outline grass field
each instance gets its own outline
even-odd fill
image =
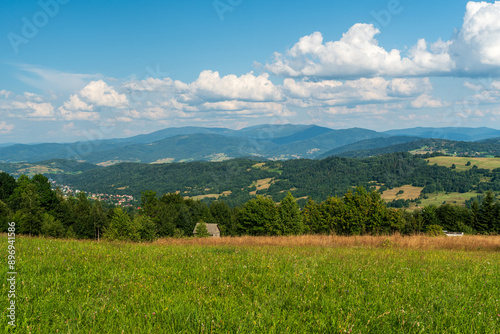
[[[465,205],[465,201],[475,197],[480,194],[473,192],[468,192],[466,193],[435,193],[429,194],[427,199],[422,198],[419,207],[422,208],[426,206],[433,205],[438,206],[442,204],[448,204]],[[414,203],[412,203],[409,209],[415,209],[416,207]]]
[[[17,328],[9,332],[26,333],[500,333],[500,237],[429,238],[425,237],[346,237],[324,236],[200,239],[164,239],[151,244],[137,244],[43,239],[18,236],[16,246],[18,281],[16,292]],[[5,316],[7,305],[7,284],[3,283],[1,305]],[[0,239],[7,250],[7,238],[3,234]],[[5,277],[7,266],[5,258],[1,271]],[[5,333],[9,330],[4,316]]]
[[[423,189],[423,187],[415,187],[410,185],[406,185],[404,186],[395,188],[384,191],[382,195],[381,194],[381,198],[387,201],[390,201],[398,199],[414,199],[419,198],[420,195]],[[399,190],[404,192],[402,194],[398,194]]]
[[[428,159],[430,165],[437,164],[441,166],[451,167],[454,163],[456,166],[456,171],[465,171],[472,168],[475,164],[479,168],[489,169],[492,170],[496,168],[500,168],[500,158],[479,158],[459,157],[443,156],[435,157]],[[466,166],[468,161],[472,162],[470,166]]]
[[[256,182],[251,185],[252,186],[256,186],[256,190],[254,191],[249,192],[250,195],[256,195],[257,191],[262,190],[269,189],[269,188],[273,182],[273,179],[271,178],[267,178],[265,179],[257,180]]]

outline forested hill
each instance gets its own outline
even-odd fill
[[[384,131],[384,133],[391,136],[412,136],[426,138],[442,139],[456,141],[478,141],[491,138],[500,137],[500,130],[482,127],[480,128],[454,127],[433,128],[429,127],[415,127],[417,128]]]
[[[36,174],[42,174],[50,178],[57,174],[78,174],[93,169],[97,169],[102,167],[93,164],[71,160],[57,159],[53,159],[49,160],[33,163],[0,163],[0,172],[5,172],[13,176],[18,177],[23,174],[28,176],[32,176]]]
[[[399,152],[427,153],[440,152],[444,154],[460,156],[474,156],[483,157],[500,155],[500,139],[494,139],[486,140],[479,142],[475,142],[453,141],[441,139],[429,139],[411,140],[411,137],[390,137],[388,138],[369,140],[338,148],[323,154],[320,158],[336,155],[336,156],[361,158]],[[388,146],[384,146],[385,143],[389,143],[395,140],[401,140],[403,143]]]
[[[280,201],[290,190],[296,198],[312,197],[315,201],[323,201],[329,196],[339,196],[356,186],[363,186],[368,189],[383,186],[391,188],[406,185],[422,187],[424,194],[437,191],[456,192],[466,192],[474,190],[491,190],[500,191],[500,173],[477,168],[462,172],[457,172],[449,168],[428,164],[424,158],[406,153],[394,153],[386,155],[363,159],[333,157],[321,160],[300,160],[256,162],[252,160],[238,159],[221,162],[203,162],[160,164],[156,165],[135,163],[123,163],[107,167],[87,171],[77,175],[56,175],[52,177],[60,183],[88,192],[114,194],[128,194],[140,199],[141,191],[152,190],[160,194],[165,193],[177,192],[184,196],[207,199],[223,198],[233,206],[242,204],[259,193],[271,197],[276,201]]]
[[[356,156],[356,153],[350,153],[353,152],[362,152],[380,148],[384,148],[407,143],[420,141],[423,139],[418,137],[404,136],[396,136],[392,137],[385,137],[369,139],[358,141],[354,143],[338,147],[331,150],[325,153],[318,157],[318,159],[326,158],[332,156]],[[385,152],[387,153],[392,153],[400,151],[395,151],[391,152]],[[362,155],[363,153],[359,154]]]

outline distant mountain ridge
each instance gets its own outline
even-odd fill
[[[419,139],[414,141],[375,148],[370,148],[354,150],[346,150],[345,147],[339,148],[337,152],[331,151],[318,158],[325,158],[329,156],[334,156],[354,158],[364,158],[399,152],[407,152],[422,153],[440,152],[448,155],[467,156],[478,156],[482,157],[491,156],[500,156],[500,139],[477,142],[454,141],[441,139]]]
[[[396,136],[392,137],[384,137],[364,140],[360,141],[350,144],[338,147],[325,153],[318,157],[318,159],[326,158],[332,156],[343,156],[343,154],[347,152],[360,151],[389,147],[395,145],[418,141],[419,141],[423,138],[416,137],[404,136]]]
[[[252,157],[273,160],[280,160],[304,158],[312,159],[362,150],[376,150],[395,145],[402,145],[425,138],[451,138],[464,141],[493,140],[500,137],[500,130],[485,128],[417,128],[380,132],[358,128],[336,130],[315,125],[295,125],[291,124],[273,125],[264,124],[236,130],[225,128],[186,127],[170,128],[132,137],[71,143],[17,144],[0,147],[0,162],[35,162],[53,159],[65,159],[104,165],[126,162],[158,163],[192,161],[220,161],[233,158]]]
[[[500,130],[483,127],[479,128],[455,127],[436,128],[426,127],[416,127],[416,128],[386,131],[383,133],[393,136],[411,136],[425,138],[441,139],[459,141],[477,141],[496,137],[500,137]]]

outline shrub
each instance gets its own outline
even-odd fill
[[[139,233],[141,241],[152,242],[157,239],[157,235],[156,226],[150,217],[143,215],[139,215],[134,218],[134,225],[136,225],[139,229]]]
[[[105,238],[109,240],[128,241],[132,241],[136,242],[140,241],[140,232],[139,234],[140,227],[138,225],[136,220],[132,221],[128,215],[120,208],[115,208],[113,216],[110,225],[106,229],[104,233]]]
[[[182,229],[176,228],[175,228],[173,232],[173,237],[176,238],[183,238],[185,235],[184,231]]]
[[[444,234],[442,226],[438,225],[428,225],[427,228],[426,234],[429,236],[443,236]]]
[[[57,238],[61,238],[65,236],[66,232],[64,227],[60,220],[56,220],[53,216],[45,212],[42,216],[42,224],[41,231],[43,235],[52,237]]]

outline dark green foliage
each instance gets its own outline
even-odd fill
[[[415,137],[401,136],[395,136],[391,137],[384,137],[364,140],[336,148],[325,153],[318,157],[318,159],[321,159],[333,156],[355,156],[356,152],[363,152],[369,150],[373,150],[388,147],[394,146],[395,145],[404,144],[421,140],[422,138]]]
[[[482,152],[478,156],[484,156],[497,155],[500,150],[500,142],[496,140],[477,142],[456,141],[441,139],[424,139],[405,142],[388,146],[377,147],[373,148],[374,143],[366,140],[365,145],[358,145],[350,149],[349,147],[336,149],[322,156],[323,157],[335,155],[337,156],[363,158],[398,152],[407,152],[424,148],[434,152],[451,152],[455,153],[459,156],[468,156],[472,152]],[[392,140],[391,138],[387,138],[386,141]],[[375,139],[375,144],[377,143]]]
[[[443,229],[448,231],[465,232],[463,230],[465,225],[470,226],[472,218],[468,209],[463,207],[449,204],[445,204],[436,208],[436,217],[439,224]]]
[[[143,215],[137,215],[133,220],[133,225],[138,227],[140,239],[141,241],[152,242],[157,239],[157,235],[156,226],[151,218],[147,216]]]
[[[304,228],[306,232],[311,233],[326,234],[330,232],[328,226],[324,222],[322,218],[322,214],[321,209],[319,204],[318,204],[309,197],[308,200],[302,211],[303,218],[304,224]]]
[[[177,230],[181,230],[183,235],[191,235],[196,225],[200,220],[211,221],[210,211],[207,205],[203,202],[196,201],[189,199],[185,199],[179,194],[171,193],[162,195],[160,198],[156,197],[156,193],[151,191],[144,192],[141,202],[142,204],[142,212],[151,219],[156,226],[158,237],[174,236]]]
[[[52,237],[57,238],[61,238],[66,236],[66,230],[61,222],[48,213],[44,213],[42,216],[42,223],[41,232],[43,235]]]
[[[442,226],[438,225],[429,225],[428,227],[427,225],[426,234],[429,236],[443,236],[444,234]]]
[[[210,212],[210,220],[207,222],[217,224],[221,233],[221,236],[235,236],[238,234],[237,225],[235,214],[226,202],[222,201],[216,201],[212,202],[209,208]]]
[[[404,225],[404,221],[401,213],[393,209],[389,209],[381,199],[379,193],[374,191],[369,193],[362,187],[358,187],[355,192],[350,191],[345,194],[343,198],[330,198],[319,205],[310,200],[304,209],[304,221],[310,231],[314,233],[333,233],[342,235],[379,234],[389,234],[403,229]]]
[[[133,241],[137,242],[141,240],[140,236],[140,232],[141,226],[138,225],[139,221],[137,220],[133,220],[120,208],[115,208],[111,221],[109,225],[104,232],[104,237],[109,240],[120,241]]]
[[[272,199],[261,196],[257,196],[257,198],[252,199],[243,205],[238,214],[238,228],[241,234],[246,234],[259,236],[266,235],[279,235],[280,229],[277,221],[278,215],[278,211],[276,205]]]
[[[352,235],[372,234],[377,235],[398,232],[404,234],[425,233],[432,225],[438,225],[449,231],[468,233],[500,233],[500,203],[491,191],[468,202],[467,207],[449,205],[429,206],[411,213],[389,208],[381,199],[379,192],[367,190],[360,186],[355,191],[349,190],[340,197],[331,196],[319,203],[310,197],[301,212],[291,191],[278,195],[282,201],[278,206],[272,198],[259,195],[250,199],[240,207],[232,208],[224,201],[213,201],[209,206],[205,202],[188,199],[177,193],[170,193],[159,196],[154,191],[144,191],[140,211],[103,206],[100,201],[92,201],[81,191],[76,198],[65,198],[58,189],[52,190],[46,177],[39,175],[32,178],[22,175],[16,182],[15,188],[7,201],[0,201],[0,225],[4,232],[8,221],[15,221],[20,234],[91,239],[98,240],[102,235],[111,240],[153,241],[158,237],[172,237],[191,236],[197,222],[218,223],[222,235],[294,235],[305,233]],[[295,187],[294,194],[301,193],[300,187],[312,187],[312,177],[316,178],[316,187],[323,190],[323,181],[327,184],[329,175],[342,175],[345,167],[356,169],[363,180],[363,169],[379,170],[377,182],[384,181],[395,187],[409,176],[433,177],[431,172],[445,177],[447,168],[428,166],[425,160],[403,154],[398,158],[394,156],[364,160],[353,160],[337,158],[320,161],[299,161],[266,165],[267,169],[249,167],[263,173],[280,173],[271,171],[270,167],[278,169],[286,177],[270,186]],[[453,187],[453,182],[445,178],[434,177],[432,186]],[[469,179],[486,172],[473,168],[469,174],[463,172],[452,175],[466,175]],[[289,166],[294,165],[303,177],[296,179]],[[387,164],[393,167],[382,172]],[[243,168],[247,162],[239,160]],[[339,184],[344,180],[335,178]]]
[[[219,194],[226,191],[231,191],[231,195],[220,197],[232,207],[240,206],[254,197],[249,194],[256,181],[269,178],[273,180],[269,188],[257,191],[259,195],[269,196],[276,202],[280,202],[292,188],[295,198],[311,197],[314,201],[323,201],[332,196],[341,196],[354,187],[361,186],[369,190],[373,189],[373,180],[383,187],[379,191],[405,185],[424,187],[423,195],[440,191],[465,193],[471,191],[500,191],[500,173],[477,168],[458,173],[443,166],[429,165],[424,158],[406,153],[393,154],[363,159],[352,159],[335,157],[322,160],[310,160],[266,161],[264,168],[255,167],[256,161],[239,159],[214,163],[204,163],[200,162],[159,165],[139,164],[120,164],[87,172],[79,175],[65,176],[65,183],[79,189],[83,189],[96,193],[129,194],[139,198],[143,189],[150,189],[160,194],[179,192],[184,196],[194,196],[208,194]],[[392,206],[398,207],[406,207],[408,203],[400,201]],[[207,205],[215,199],[203,199]]]
[[[285,198],[281,202],[278,208],[278,218],[277,235],[298,235],[304,232],[303,218],[302,219],[298,204],[292,194],[288,192]]]
[[[5,233],[7,232],[8,224],[10,221],[12,217],[12,213],[7,204],[0,200],[0,231]]]
[[[478,225],[476,228],[477,231],[481,233],[498,232],[500,225],[500,217],[498,209],[498,203],[495,204],[495,198],[492,192],[490,191],[486,193],[486,194],[479,209],[478,221]]]
[[[13,194],[14,190],[17,186],[15,178],[8,174],[4,172],[0,172],[0,201],[5,201]]]

